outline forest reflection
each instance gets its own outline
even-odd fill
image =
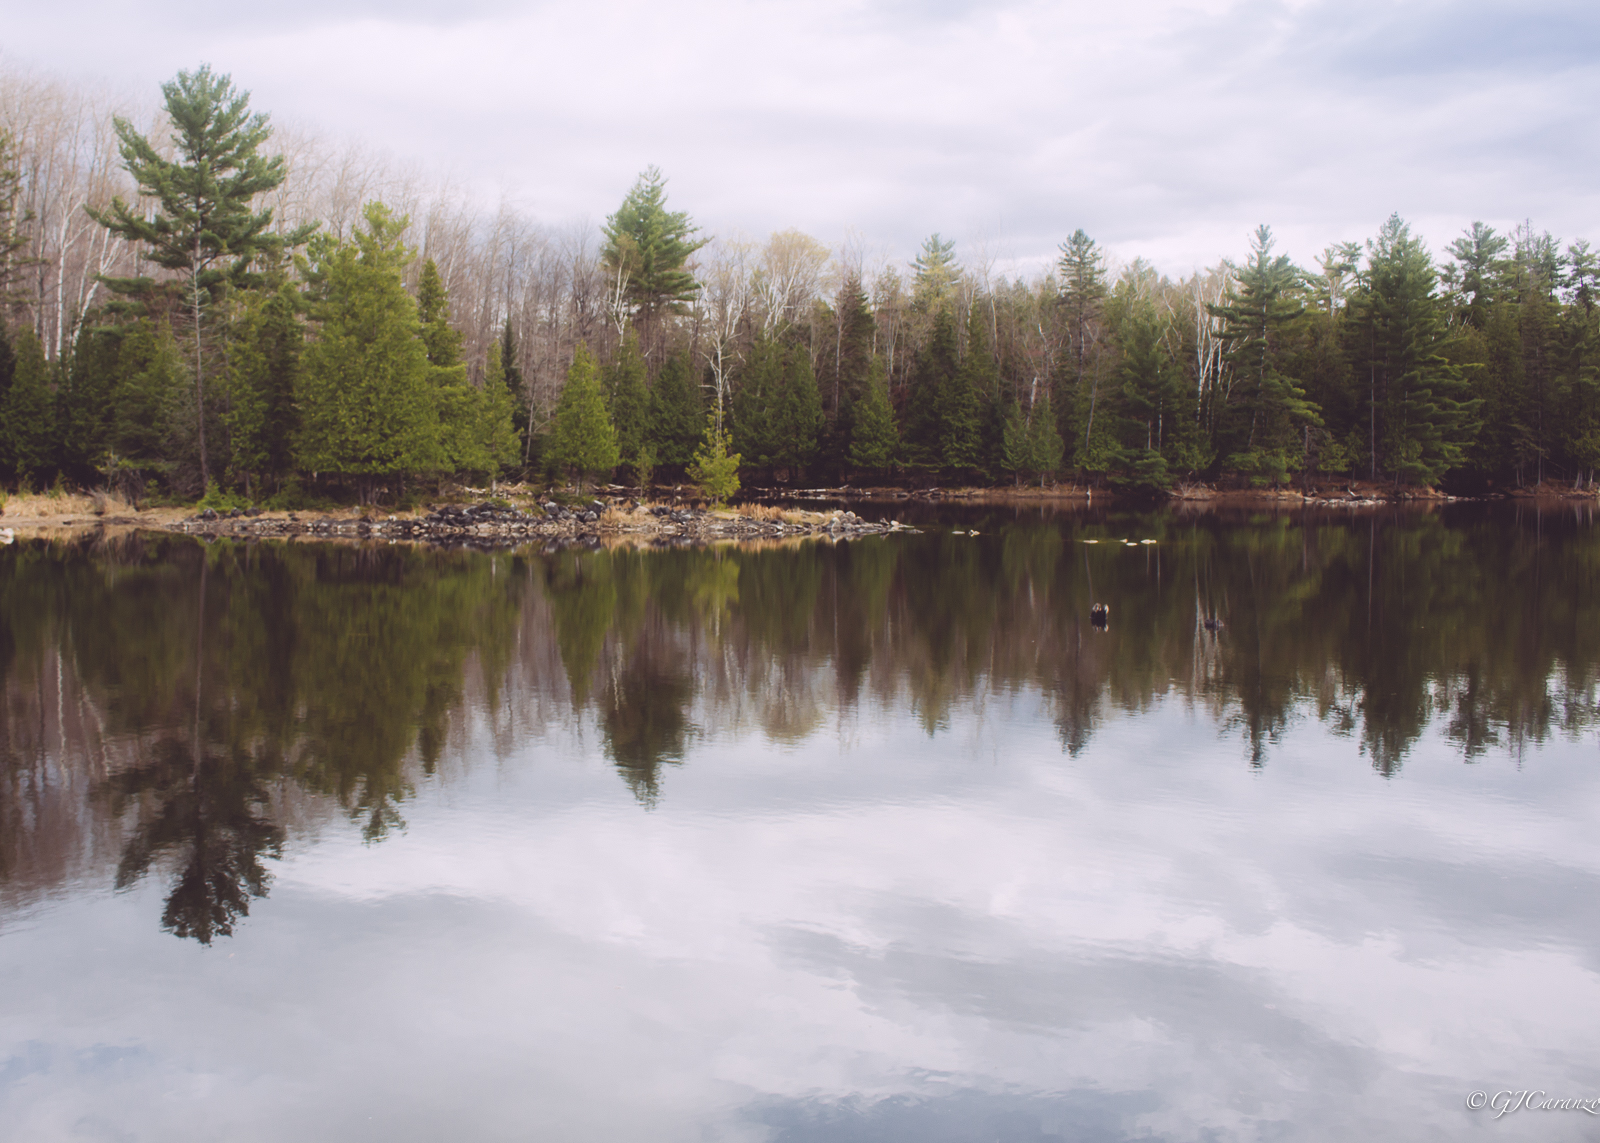
[[[370,843],[399,828],[415,783],[448,756],[504,755],[550,726],[591,720],[618,775],[646,808],[662,797],[662,767],[689,760],[697,742],[746,731],[800,743],[841,717],[910,710],[931,736],[984,696],[1029,692],[1045,699],[1065,752],[1082,751],[1102,722],[1178,696],[1243,742],[1242,761],[1263,766],[1291,720],[1312,716],[1352,742],[1380,773],[1392,775],[1432,723],[1469,759],[1596,726],[1600,545],[1589,520],[1571,512],[1472,511],[1374,516],[983,515],[977,536],[949,532],[759,548],[563,550],[490,554],[397,547],[215,542],[145,535],[73,544],[19,544],[0,553],[0,908],[79,884],[132,885],[157,868],[169,889],[161,924],[204,943],[229,933],[270,885],[269,865],[296,824],[335,812],[350,816]],[[1111,609],[1103,631],[1089,617],[1096,601]]]

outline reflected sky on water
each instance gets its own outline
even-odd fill
[[[1584,514],[1503,510],[1367,517],[950,513],[921,535],[748,550],[456,552],[155,539],[0,551],[5,711],[0,843],[0,1120],[26,1139],[960,1140],[1590,1139],[1595,1122],[1580,1112],[1468,1112],[1468,1092],[1537,1087],[1557,1097],[1600,1095],[1600,844],[1596,844],[1600,540]],[[1106,631],[1090,624],[1091,602],[1110,605]]]

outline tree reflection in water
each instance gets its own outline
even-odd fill
[[[685,763],[697,741],[755,729],[780,742],[807,738],[833,714],[876,705],[913,712],[930,736],[985,695],[1030,690],[1049,703],[1064,752],[1082,752],[1105,721],[1179,696],[1239,738],[1249,765],[1264,766],[1290,723],[1308,716],[1353,739],[1380,775],[1394,773],[1430,725],[1456,743],[1466,761],[1600,724],[1595,675],[1600,652],[1600,542],[1585,509],[1540,515],[1531,509],[1354,517],[990,513],[976,522],[981,539],[938,531],[850,543],[655,551],[624,549],[490,555],[420,549],[137,538],[114,544],[17,544],[0,554],[0,903],[46,892],[115,851],[117,886],[170,868],[165,926],[202,942],[228,933],[270,882],[266,859],[282,852],[286,801],[338,806],[372,843],[405,826],[401,810],[420,774],[432,773],[480,717],[504,754],[552,719],[593,725],[625,785],[647,808],[663,797],[663,766]],[[63,803],[64,789],[102,791],[85,814]],[[1107,601],[1114,621],[1102,632],[1089,624],[1090,604]]]

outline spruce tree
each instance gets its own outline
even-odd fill
[[[374,202],[365,209],[366,226],[344,242],[322,236],[313,242],[307,269],[313,317],[321,321],[317,337],[304,351],[298,398],[302,420],[298,448],[300,467],[317,472],[353,476],[368,503],[379,479],[438,470],[446,460],[440,443],[436,388],[430,382],[430,365],[414,299],[405,288],[402,273],[414,253],[402,241],[409,220]]]
[[[650,391],[647,438],[654,451],[657,463],[681,467],[689,464],[701,439],[704,420],[699,387],[695,381],[693,367],[686,352],[681,351],[669,357]]]
[[[255,198],[280,186],[288,172],[283,156],[264,157],[257,151],[271,134],[266,115],[249,113],[249,94],[236,91],[230,79],[203,66],[194,72],[181,72],[162,89],[178,155],[169,160],[125,118],[113,119],[124,165],[144,196],[155,199],[159,209],[153,212],[115,197],[107,210],[87,209],[91,216],[118,236],[143,246],[151,263],[180,275],[194,340],[192,359],[198,453],[202,483],[210,478],[206,439],[204,324],[214,298],[227,287],[259,284],[249,270],[254,260],[306,242],[315,226],[310,224],[289,234],[271,234],[272,209],[253,210]],[[111,290],[126,295],[148,295],[157,285],[149,278],[106,280]]]
[[[1029,456],[1034,470],[1041,478],[1059,468],[1065,451],[1064,443],[1058,431],[1049,391],[1042,391],[1031,412],[1028,429],[1029,437]]]
[[[797,479],[805,467],[815,459],[824,423],[820,399],[808,353],[802,347],[790,345],[785,350],[781,386],[773,420],[775,463],[791,470],[791,476]]]
[[[983,467],[982,443],[984,410],[987,405],[998,400],[999,371],[990,347],[988,327],[978,306],[973,306],[968,313],[966,352],[958,369],[940,398],[941,454],[944,466],[949,469],[975,471]]]
[[[906,416],[904,440],[906,458],[909,465],[926,470],[938,469],[945,464],[945,422],[953,408],[951,398],[956,388],[959,369],[956,328],[948,306],[942,306],[935,313],[930,336],[918,354]]]
[[[777,427],[777,415],[784,382],[784,351],[781,344],[763,336],[753,343],[735,377],[736,386],[732,401],[733,441],[748,464],[763,468],[779,463],[778,454],[782,446]]]
[[[223,420],[229,430],[234,467],[248,477],[258,477],[277,487],[291,474],[294,463],[294,446],[300,426],[297,392],[305,332],[297,314],[297,297],[292,287],[285,282],[272,294],[250,306],[239,326],[229,353],[229,405]]]
[[[646,444],[650,395],[646,385],[646,367],[636,333],[630,331],[615,355],[603,371],[603,384],[612,420],[616,430],[618,447],[623,463],[636,464],[640,450]]]
[[[587,475],[612,471],[620,461],[614,430],[606,410],[596,362],[585,344],[579,344],[557,407],[549,457],[553,464],[572,470],[576,474],[581,487]]]
[[[882,358],[874,355],[871,362],[863,396],[855,408],[850,457],[853,467],[881,473],[889,469],[895,462],[899,444]]]
[[[0,397],[0,454],[10,475],[16,478],[35,478],[54,465],[53,397],[49,382],[50,371],[42,344],[30,327],[24,327],[17,335],[14,348],[7,347],[11,363],[9,381]],[[0,347],[5,347],[4,327],[0,324]]]
[[[452,326],[448,293],[433,258],[424,261],[417,292],[417,309],[421,332],[430,365],[439,370],[450,370],[462,365],[461,352],[463,335]]]

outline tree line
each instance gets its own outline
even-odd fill
[[[1175,280],[1140,260],[1117,267],[1081,228],[1064,241],[1048,274],[1009,280],[935,233],[905,267],[786,230],[761,243],[703,237],[686,212],[670,210],[662,173],[647,169],[598,233],[544,230],[508,209],[485,215],[393,167],[289,135],[286,148],[228,78],[203,68],[167,83],[160,115],[118,114],[54,85],[0,76],[0,481],[41,485],[58,479],[187,498],[209,487],[257,500],[335,487],[366,501],[427,477],[608,477],[648,483],[654,474],[768,482],[984,482],[1071,479],[1154,493],[1191,480],[1267,486],[1354,479],[1477,491],[1558,481],[1589,486],[1600,451],[1595,370],[1597,258],[1584,240],[1565,244],[1525,223],[1506,235],[1477,222],[1435,258],[1401,218],[1391,216],[1368,241],[1331,244],[1308,269],[1277,252],[1270,229],[1259,227],[1245,257]]]

